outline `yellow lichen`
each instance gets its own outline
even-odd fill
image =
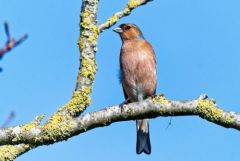
[[[20,129],[23,131],[28,131],[35,127],[39,125],[40,121],[44,118],[44,115],[40,115],[42,116],[35,117],[37,118],[31,122],[28,123],[28,124],[20,126]]]
[[[77,115],[81,112],[85,110],[87,106],[91,104],[91,99],[89,94],[91,93],[92,88],[90,87],[83,87],[83,89],[79,91],[74,91],[73,96],[72,94],[72,99],[69,101],[54,114],[49,119],[49,124],[56,124],[64,121],[69,120],[73,117]],[[63,112],[65,113],[63,116]],[[51,126],[53,125],[48,125]]]
[[[90,23],[90,19],[89,21],[90,15],[91,13],[87,10],[86,10],[82,12],[81,15],[81,24],[80,22],[81,27],[82,27],[86,28]]]
[[[91,24],[90,23],[89,28],[95,35],[98,35],[100,32],[99,27],[97,25]]]
[[[223,116],[223,110],[220,109],[216,107],[214,101],[212,100],[200,100],[199,99],[198,104],[197,110],[200,116],[210,121],[215,122],[220,120]]]
[[[26,144],[22,144],[20,145],[9,145],[1,146],[0,149],[0,161],[11,161],[13,160],[18,156],[24,152],[30,149],[31,147],[31,146]]]
[[[106,22],[107,22],[107,26],[109,26],[116,23],[119,19],[119,18],[118,14],[115,13],[114,15],[109,18]]]
[[[91,100],[89,94],[90,89],[89,90],[87,87],[86,92],[84,88],[83,91],[78,91],[74,92],[72,99],[65,105],[69,108],[68,109],[69,113],[73,114],[81,112],[84,110],[85,110],[86,106],[88,106],[91,102]]]
[[[126,8],[129,8],[130,10],[135,8],[141,4],[140,0],[130,0],[128,3]]]
[[[124,9],[124,14],[130,14],[131,9],[127,8]]]
[[[79,90],[74,92],[71,100],[67,104],[62,107],[49,119],[47,123],[41,126],[38,126],[42,131],[45,135],[35,138],[35,141],[43,142],[44,140],[48,140],[52,141],[52,138],[55,142],[59,138],[67,138],[63,136],[68,136],[72,126],[73,122],[67,124],[63,122],[77,115],[81,112],[85,110],[85,109],[91,102],[90,94],[92,89],[91,90],[91,86],[81,86],[81,90]],[[86,54],[88,54],[85,49],[89,47],[93,48],[97,43],[97,39],[100,32],[98,25],[94,24],[97,7],[98,0],[93,0],[89,6],[90,7],[85,7],[85,10],[81,12],[81,20],[80,24],[81,28],[81,34],[78,43],[82,55],[81,62],[81,69],[79,73],[84,77],[88,78],[93,82],[95,75],[96,71],[95,58],[87,58]],[[2,146],[0,152],[0,159],[8,160],[12,160],[19,155],[24,152],[25,152],[32,147],[27,145],[21,147],[21,149],[19,148],[20,146]],[[37,126],[40,120],[36,120],[26,125],[20,126],[20,129],[24,131],[28,131]]]
[[[56,124],[63,121],[70,119],[70,117],[68,116],[63,116],[62,117],[61,112],[65,110],[66,107],[64,106],[57,111],[59,112],[54,113],[48,120],[48,122],[52,124]]]
[[[94,80],[96,71],[96,67],[94,59],[87,59],[83,58],[82,60],[81,58],[81,67],[80,74],[85,77],[91,79],[89,80]]]
[[[234,121],[232,117],[230,116],[226,116],[225,120],[227,121],[225,121],[226,123],[227,124],[232,124]]]
[[[85,11],[81,13],[81,21],[80,25],[82,30],[81,29],[81,34],[79,39],[78,41],[79,47],[81,51],[82,52],[85,46],[85,42],[86,43],[84,40],[85,38],[84,34],[85,36],[86,30],[87,30],[91,32],[90,36],[88,38],[86,37],[88,41],[89,44],[92,45],[90,44],[95,44],[97,43],[97,39],[100,32],[99,27],[96,25],[91,23],[90,19],[94,17],[94,16],[90,11],[86,10]]]
[[[95,44],[96,42],[97,36],[93,35],[92,35],[90,36],[89,36],[87,40],[88,40],[89,44]]]
[[[88,44],[92,45],[96,45],[97,43],[98,36],[100,32],[100,30],[98,26],[91,24],[88,26],[89,31],[90,29],[92,33],[90,36],[89,36],[87,40],[88,40]]]
[[[77,116],[80,113],[85,110],[88,105],[90,105],[91,101],[90,95],[92,88],[91,86],[81,86],[81,88],[74,92],[70,101],[69,101],[55,113],[53,115],[48,121],[46,125],[41,126],[42,130],[44,134],[44,137],[38,138],[34,141],[42,142],[44,140],[63,138],[65,135],[69,135],[70,125],[62,122],[68,121],[73,117]],[[99,27],[95,23],[95,14],[93,14],[93,10],[89,8],[85,8],[85,9],[81,14],[81,20],[80,25],[81,29],[79,38],[78,43],[81,53],[81,65],[77,80],[78,82],[82,81],[82,77],[88,78],[85,80],[94,81],[96,71],[95,58],[89,58],[87,52],[92,52],[92,46],[96,46],[99,33],[100,33]]]
[[[13,132],[14,132],[16,136],[12,139],[12,142],[17,142],[22,139],[21,138],[19,135],[19,132],[23,132],[21,133],[27,132],[39,125],[41,120],[44,118],[44,115],[42,115],[37,117],[36,118],[36,119],[24,125],[18,126],[14,128],[11,128]]]
[[[68,138],[65,136],[68,136],[70,132],[71,128],[74,123],[72,122],[71,124],[71,122],[67,124],[65,123],[60,123],[67,120],[68,120],[79,113],[80,112],[84,111],[87,106],[91,103],[91,99],[89,95],[91,92],[91,87],[83,87],[81,91],[75,91],[72,96],[72,99],[63,107],[55,114],[51,117],[49,123],[44,125],[41,127],[44,134],[44,137],[39,138],[35,138],[35,141],[40,142],[44,141],[45,140],[54,140]],[[61,112],[65,110],[66,109],[68,111],[65,111],[71,115],[61,115]]]
[[[162,96],[164,95],[161,95],[157,96],[152,99],[154,103],[160,103],[164,104],[169,102],[166,97]]]
[[[80,25],[83,27],[87,27],[90,23],[89,19],[88,18],[84,18],[81,23]]]
[[[78,43],[80,50],[80,51],[84,51],[83,50],[85,46],[83,35],[82,33],[78,41]]]
[[[43,137],[36,137],[34,141],[39,143],[40,142],[45,142],[47,145],[46,140],[49,140],[49,144],[50,143],[54,142],[58,140],[63,140],[67,139],[71,132],[72,128],[75,124],[75,123],[71,121],[69,122],[68,122],[48,123],[40,127],[42,132]]]
[[[87,10],[85,10],[85,11],[81,13],[81,17],[85,18],[89,16],[90,14],[91,13]]]

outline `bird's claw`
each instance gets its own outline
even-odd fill
[[[121,114],[123,111],[123,106],[129,103],[130,103],[130,99],[129,98],[127,99],[120,104],[119,106],[121,110]]]

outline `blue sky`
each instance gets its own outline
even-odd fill
[[[120,20],[115,26],[125,22],[131,22],[137,24],[141,29],[145,37],[154,47],[157,59],[158,79],[157,93],[164,93],[169,99],[181,100],[194,99],[204,92],[215,99],[220,107],[230,111],[239,111],[240,99],[240,63],[240,12],[239,7],[240,1],[236,0],[227,1],[223,0],[156,0],[146,5],[138,8],[129,16]],[[16,117],[11,124],[11,126],[27,123],[32,120],[38,115],[45,114],[49,116],[60,106],[70,99],[74,87],[79,61],[79,51],[76,43],[79,35],[79,13],[81,5],[81,0],[66,1],[62,0],[40,1],[20,0],[0,0],[0,42],[1,46],[5,41],[3,26],[4,21],[8,20],[13,35],[17,37],[24,33],[29,33],[29,39],[4,57],[0,62],[3,71],[0,75],[0,122],[3,122],[11,110],[16,111]],[[166,161],[224,161],[228,160],[239,161],[239,132],[232,129],[226,129],[196,117],[173,117],[171,126],[165,130],[170,118],[157,118],[150,121],[152,152],[150,156],[135,154],[135,147],[136,137],[134,121],[116,123],[108,127],[95,129],[72,138],[67,141],[48,146],[43,146],[33,150],[15,160],[17,161],[68,160],[74,161],[83,160],[92,161],[101,160],[110,161],[135,160],[144,161],[148,160],[155,161],[159,160]],[[111,29],[104,32],[99,38],[97,58],[98,70],[92,95],[92,104],[86,111],[92,111],[100,109],[106,106],[118,104],[123,101],[123,95],[118,79],[119,61],[119,52],[121,44],[120,38]],[[120,1],[100,1],[98,21],[102,22],[115,12],[123,8],[128,0]]]

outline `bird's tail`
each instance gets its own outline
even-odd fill
[[[150,154],[151,152],[151,147],[149,134],[149,130],[148,119],[144,119],[142,120],[138,120],[136,121],[137,129],[137,139],[136,152],[137,154],[141,154],[143,152],[146,154]]]

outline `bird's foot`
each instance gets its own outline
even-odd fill
[[[130,99],[129,98],[127,99],[120,104],[119,105],[120,109],[121,107],[121,114],[123,110],[123,106],[129,103],[130,103]]]

